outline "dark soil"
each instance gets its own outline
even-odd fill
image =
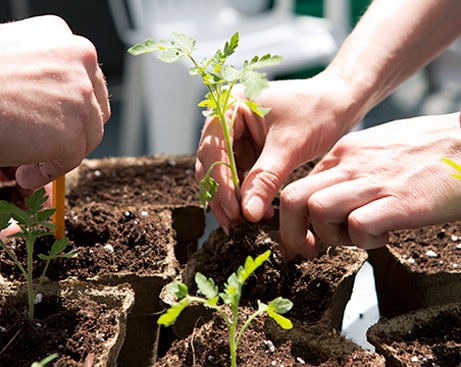
[[[319,258],[309,261],[299,258],[288,263],[282,258],[277,237],[277,221],[263,225],[244,222],[233,230],[229,237],[224,234],[220,228],[214,232],[204,244],[202,249],[193,254],[186,266],[184,274],[184,280],[191,290],[195,290],[194,276],[197,271],[214,279],[221,290],[227,279],[239,266],[243,265],[247,256],[255,257],[269,248],[273,254],[253,276],[245,283],[242,303],[257,307],[257,299],[267,303],[279,296],[290,299],[295,305],[287,316],[308,323],[319,321],[326,310],[332,307],[332,299],[340,283],[346,275],[356,272],[363,262],[366,256],[362,251],[343,248],[333,248],[325,249]],[[341,325],[339,321],[338,330]]]
[[[460,272],[461,264],[461,222],[452,222],[439,225],[410,230],[402,230],[391,233],[389,241],[392,250],[401,257],[412,270],[412,271],[431,274],[442,272]]]
[[[249,326],[241,340],[237,355],[237,364],[243,367],[266,366],[282,366],[289,367],[293,366],[344,367],[361,366],[375,367],[384,366],[383,360],[379,357],[363,350],[331,331],[315,329],[305,330],[301,339],[280,336],[275,330],[280,327],[270,320],[258,318]],[[174,343],[168,354],[159,360],[152,366],[159,367],[221,367],[230,365],[230,353],[228,347],[229,332],[227,326],[219,315],[215,314],[211,321],[196,330],[188,338],[179,340]],[[252,310],[248,308],[242,308],[242,320],[246,319]]]
[[[106,305],[84,297],[73,299],[61,298],[57,296],[49,296],[36,306],[34,322],[30,322],[25,316],[27,312],[24,307],[26,300],[7,301],[5,305],[0,308],[0,326],[2,330],[0,334],[0,366],[30,367],[31,363],[42,359],[54,353],[58,353],[59,357],[52,364],[56,367],[83,367],[86,359],[90,360],[102,352],[105,347],[103,343],[114,336],[118,315],[116,309],[111,309]]]

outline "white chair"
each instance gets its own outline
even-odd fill
[[[108,0],[116,27],[124,43],[129,46],[147,39],[166,39],[173,32],[181,32],[196,39],[199,46],[195,57],[211,56],[237,30],[240,35],[240,44],[232,59],[232,64],[239,68],[245,60],[268,53],[280,55],[284,58],[281,64],[266,70],[269,78],[314,66],[326,65],[334,55],[340,43],[347,33],[349,25],[348,0],[325,0],[325,18],[294,15],[294,0],[275,0],[272,8],[257,14],[249,14],[239,11],[227,0]],[[126,55],[123,85],[124,89],[121,123],[121,155],[139,155],[142,141],[143,121],[147,122],[147,134],[148,153],[190,154],[195,153],[201,116],[197,104],[205,93],[199,77],[191,77],[187,71],[190,65],[186,60],[172,64],[164,64],[151,55],[136,56]],[[144,120],[141,112],[145,113]]]

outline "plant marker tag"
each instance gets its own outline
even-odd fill
[[[64,218],[65,208],[65,175],[59,177],[52,182],[52,207],[57,208],[53,216],[53,223],[56,227],[54,233],[55,239],[62,239],[65,234],[65,222]]]

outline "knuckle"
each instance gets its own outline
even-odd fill
[[[71,32],[70,28],[64,19],[57,15],[49,14],[48,15],[44,15],[40,17],[38,17],[38,21],[42,23],[43,26],[47,29],[51,31],[56,31],[69,33]]]
[[[257,179],[262,190],[266,192],[273,193],[275,194],[280,188],[282,184],[282,180],[281,180],[280,176],[272,172],[266,171],[264,171],[257,175]]]

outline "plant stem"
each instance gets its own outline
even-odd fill
[[[237,352],[236,333],[238,321],[238,303],[237,305],[233,304],[232,307],[233,320],[232,324],[230,328],[229,339],[229,345],[231,361],[231,367],[237,367]]]
[[[34,300],[35,294],[34,296],[33,281],[33,246],[35,239],[32,234],[28,233],[26,238],[27,260],[27,269],[26,280],[27,284],[28,302],[28,316],[29,320],[33,320],[34,316]]]
[[[243,335],[245,330],[254,319],[260,315],[263,311],[259,310],[250,315],[250,316],[246,321],[239,332],[239,333],[236,340],[236,349],[238,349],[238,346]]]

